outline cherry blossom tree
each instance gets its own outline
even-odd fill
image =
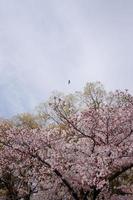
[[[0,139],[1,147],[0,153],[1,165],[0,171],[9,171],[9,169],[16,178],[15,189],[17,191],[12,199],[15,200],[23,197],[31,191],[33,192],[42,189],[43,191],[43,199],[63,199],[86,200],[119,199],[118,195],[122,195],[122,199],[126,198],[127,200],[132,194],[132,185],[122,185],[114,188],[113,183],[116,179],[121,177],[125,173],[132,169],[133,165],[133,98],[126,90],[125,92],[117,91],[116,92],[102,95],[102,99],[100,96],[100,103],[96,107],[92,102],[82,111],[66,113],[64,100],[56,98],[50,103],[50,107],[54,114],[54,116],[58,116],[58,122],[56,126],[33,129],[22,127],[11,127],[7,130],[1,129]],[[1,182],[4,176],[2,174],[0,180]],[[64,124],[65,128],[59,125]]]
[[[65,159],[64,166],[67,172],[68,176],[75,185],[80,191],[84,191],[83,196],[93,191],[93,197],[95,200],[102,191],[104,191],[105,187],[110,187],[110,182],[132,167],[133,165],[132,161],[133,131],[132,122],[133,124],[132,96],[125,92],[116,91],[114,94],[110,94],[101,102],[101,106],[97,107],[97,108],[92,105],[87,109],[83,112],[75,115],[68,119],[65,113],[60,104],[65,102],[58,102],[53,105],[53,108],[62,121],[63,122],[67,122],[68,126],[66,131],[64,133],[66,137],[69,142],[65,145],[59,150],[60,144],[57,145],[57,151],[59,151],[61,159]],[[59,162],[56,167],[60,167]]]
[[[0,181],[4,187],[5,191],[6,189],[7,199],[17,200],[20,199],[29,200],[32,194],[36,192],[37,192],[37,186],[40,181],[40,180],[36,170],[36,174],[35,171],[36,167],[40,168],[40,165],[35,164],[35,163],[32,158],[26,155],[26,151],[22,151],[22,147],[21,145],[21,149],[18,149],[17,146],[21,142],[16,138],[22,139],[21,134],[27,133],[26,132],[25,128],[18,129],[15,127],[11,127],[7,129],[9,130],[1,129],[0,132],[1,145],[0,152],[0,161],[1,165],[0,170]],[[3,126],[6,124],[2,125]],[[22,140],[21,143],[22,144]]]

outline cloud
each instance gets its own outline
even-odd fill
[[[47,99],[51,92],[54,90],[69,92],[82,89],[86,81],[102,81],[105,85],[107,89],[124,88],[128,88],[132,91],[132,68],[133,60],[132,56],[133,46],[133,41],[132,37],[133,33],[133,2],[129,0],[128,2],[121,0],[116,1],[96,0],[95,2],[91,0],[68,0],[56,1],[52,0],[48,1],[44,0],[27,0],[19,1],[15,0],[11,1],[5,0],[1,0],[0,3],[0,87],[1,96],[0,105],[0,114],[4,116],[9,116],[19,112],[28,111],[34,108],[40,102]],[[67,87],[67,81],[71,78],[71,87]]]

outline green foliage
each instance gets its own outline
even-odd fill
[[[15,124],[17,126],[24,126],[28,127],[32,129],[38,128],[39,126],[38,122],[37,121],[37,117],[32,114],[28,113],[23,113],[19,115],[18,115],[13,118],[13,124]]]
[[[87,104],[89,106],[94,106],[94,108],[98,108],[99,107],[101,103],[103,103],[106,96],[106,92],[103,85],[99,82],[95,82],[93,83],[87,83],[84,89],[83,96],[85,104]]]

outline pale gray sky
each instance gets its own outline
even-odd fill
[[[53,90],[68,92],[82,89],[87,81],[101,81],[107,89],[122,89],[127,88],[133,91],[132,87],[133,81],[133,4],[133,0],[45,0],[0,0],[0,116],[11,116],[17,113],[31,110],[38,104],[47,98]],[[71,81],[71,85],[66,85],[69,78]]]

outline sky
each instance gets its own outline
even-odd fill
[[[55,90],[67,93],[75,91],[82,90],[86,82],[101,81],[107,90],[124,89],[128,89],[133,92],[132,83],[133,85],[133,1],[131,0],[44,0],[0,0],[0,117],[10,117],[18,113],[31,111],[40,103],[47,100],[53,90]],[[70,78],[72,84],[68,85],[67,83]]]

